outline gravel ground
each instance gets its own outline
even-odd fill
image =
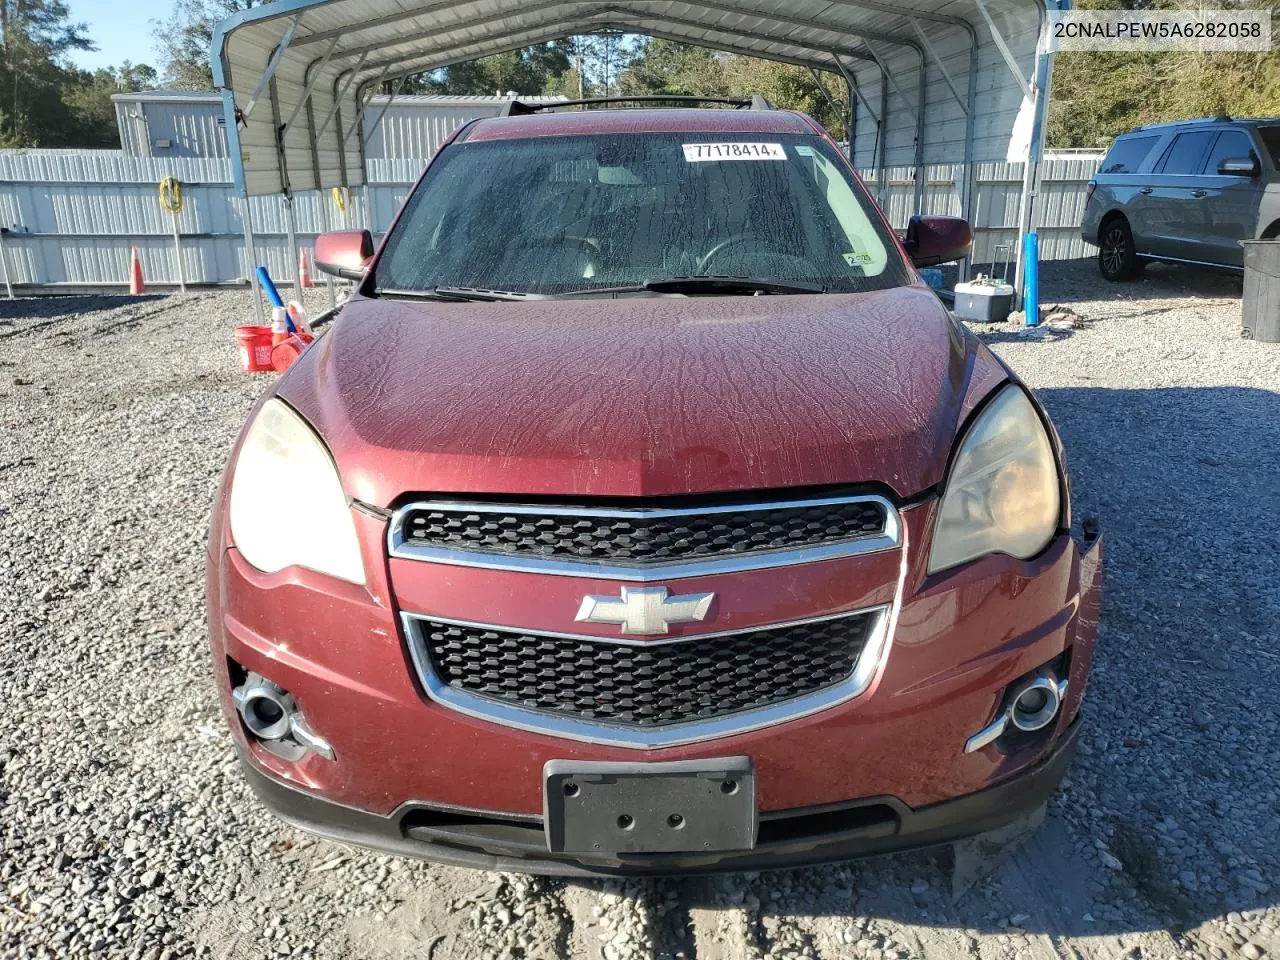
[[[231,328],[250,312],[244,292],[168,298],[83,298],[0,303],[0,953],[0,957],[250,958],[693,957],[1045,958],[1280,957],[1280,652],[1275,624],[1280,620],[1280,348],[1239,339],[1239,281],[1154,267],[1141,284],[1104,289],[1088,263],[1046,267],[1045,299],[1071,307],[1080,320],[1031,335],[1010,325],[981,332],[1043,395],[1070,449],[1078,514],[1097,514],[1109,545],[1104,624],[1080,755],[1042,827],[955,901],[945,855],[922,853],[808,870],[683,881],[569,883],[461,870],[381,857],[307,837],[269,818],[240,779],[211,687],[203,619],[203,537],[217,476],[246,411],[268,381],[236,373]]]

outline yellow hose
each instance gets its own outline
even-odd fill
[[[339,212],[345,212],[347,208],[350,198],[350,188],[334,186],[331,191],[331,195],[335,206]]]
[[[159,183],[159,198],[162,208],[168,212],[175,215],[179,213],[183,206],[183,192],[181,182],[172,177],[167,177]]]

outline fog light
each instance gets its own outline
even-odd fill
[[[243,688],[237,704],[245,725],[252,734],[262,740],[278,740],[290,735],[290,718],[296,707],[293,697],[281,688],[256,675],[250,675],[249,680]]]
[[[248,732],[270,750],[288,759],[297,761],[308,750],[330,760],[334,760],[334,752],[331,746],[309,728],[299,709],[295,699],[288,691],[257,673],[249,672],[244,683],[232,689],[232,699]]]
[[[1061,695],[1056,681],[1049,676],[1039,676],[1033,680],[1014,696],[1008,715],[1010,720],[1017,729],[1027,732],[1033,732],[1044,728],[1055,718],[1061,703]]]
[[[1011,726],[1021,731],[1030,733],[1044,729],[1056,718],[1066,694],[1068,683],[1066,679],[1059,680],[1051,670],[1042,670],[1011,685],[1004,698],[1004,707],[993,722],[970,738],[965,744],[965,753],[971,753],[981,749],[1003,736]]]

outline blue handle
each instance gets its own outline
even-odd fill
[[[258,266],[256,271],[258,280],[269,301],[273,307],[283,308],[285,304],[272,280],[267,270],[264,266]]]
[[[1034,231],[1024,236],[1024,288],[1023,305],[1025,324],[1032,327],[1039,326],[1038,251],[1038,236]]]

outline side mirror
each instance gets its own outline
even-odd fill
[[[970,253],[973,245],[973,235],[969,224],[962,218],[938,216],[913,216],[909,221],[903,246],[916,267],[930,266],[957,261]]]
[[[315,267],[320,271],[339,278],[355,281],[360,281],[375,252],[373,238],[368,230],[329,231],[318,236],[314,249]]]
[[[1259,176],[1261,172],[1259,159],[1255,156],[1230,158],[1224,160],[1220,163],[1217,171],[1219,175],[1252,178]]]

